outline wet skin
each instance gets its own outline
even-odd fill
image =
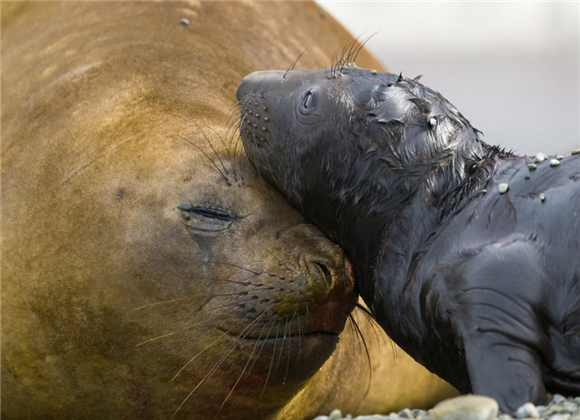
[[[415,359],[465,393],[471,392],[496,397],[503,411],[513,411],[525,402],[542,403],[546,390],[577,395],[580,391],[580,216],[580,155],[564,157],[556,167],[545,161],[530,171],[526,157],[516,156],[481,142],[477,131],[444,97],[414,80],[359,68],[353,64],[343,64],[328,71],[255,72],[243,79],[237,93],[244,122],[240,131],[248,155],[262,177],[278,188],[290,202],[330,238],[345,249],[353,264],[361,294],[388,335]],[[508,192],[500,193],[499,184],[508,183]]]

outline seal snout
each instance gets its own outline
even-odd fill
[[[239,102],[241,111],[240,134],[244,141],[250,141],[254,144],[261,145],[261,143],[268,141],[272,132],[272,125],[271,116],[265,99],[270,83],[281,80],[283,72],[254,72],[243,79],[238,88],[237,93],[237,98]]]

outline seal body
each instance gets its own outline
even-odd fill
[[[348,37],[331,18],[321,19],[316,4],[214,3],[194,2],[46,3],[2,3],[2,258],[2,419],[33,419],[308,418],[337,408],[359,413],[396,409],[404,405],[429,406],[454,390],[400,352],[396,361],[376,359],[381,349],[390,350],[362,315],[350,312],[358,298],[343,251],[310,224],[273,189],[262,183],[236,143],[229,141],[227,120],[238,80],[258,65],[288,66],[314,38],[319,45],[301,63],[310,67],[320,66]],[[426,389],[419,394],[407,376],[420,377]],[[369,349],[368,361],[359,335],[348,314],[360,328]],[[385,386],[397,389],[392,398],[380,400]],[[304,27],[288,46],[288,33]],[[369,363],[377,372],[369,382]]]
[[[257,104],[267,110],[267,121],[258,121],[259,129],[252,130],[253,124],[241,124],[241,135],[251,161],[267,179],[332,240],[341,245],[352,259],[362,296],[387,333],[415,359],[462,391],[494,396],[503,411],[513,411],[525,402],[542,403],[546,390],[569,394],[580,393],[580,186],[580,156],[567,156],[553,162],[535,163],[484,143],[469,122],[441,95],[415,81],[400,76],[362,69],[344,62],[326,71],[258,72],[245,77],[236,93],[243,106],[250,106],[247,97],[259,93]],[[242,107],[242,118],[254,124],[255,117]]]

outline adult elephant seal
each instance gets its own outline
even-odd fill
[[[124,2],[2,3],[2,419],[71,419],[270,418],[301,419],[338,408],[355,412],[395,410],[405,405],[427,406],[450,393],[450,387],[399,352],[396,360],[377,356],[379,349],[388,357],[390,349],[360,315],[354,314],[367,343],[374,372],[366,395],[369,372],[364,347],[354,325],[348,324],[333,352],[356,296],[343,252],[302,219],[275,191],[263,185],[235,143],[222,142],[217,133],[227,140],[227,121],[238,80],[252,69],[290,64],[306,46],[316,43],[302,63],[310,67],[320,66],[347,38],[347,34],[313,4]]]
[[[341,62],[331,69],[318,71],[258,72],[245,78],[237,91],[242,107],[242,134],[247,151],[263,177],[274,184],[329,237],[344,248],[352,261],[362,296],[386,332],[414,358],[465,393],[472,392],[495,397],[503,411],[513,411],[526,402],[544,403],[545,391],[580,394],[580,207],[580,155],[554,158],[549,163],[540,155],[532,162],[483,143],[470,123],[441,95],[413,80],[386,73],[379,73]],[[267,108],[260,120],[245,109]]]

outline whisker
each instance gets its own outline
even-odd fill
[[[236,181],[237,181],[237,174],[235,170],[235,167],[233,163],[232,157],[230,153],[229,149],[226,145],[222,137],[217,133],[215,129],[210,126],[208,126],[210,130],[212,130],[220,140],[225,148],[231,163],[232,167],[233,174]]]
[[[213,145],[205,133],[197,123],[197,122],[190,117],[186,114],[182,114],[185,116],[196,125],[196,126],[200,131],[212,149],[215,155],[219,161],[222,167],[226,174],[230,174],[225,166],[219,155],[215,149]]]
[[[276,337],[274,343],[273,350],[271,358],[270,365],[268,372],[262,392],[260,396],[260,398],[262,397],[265,391],[271,372],[273,364],[275,357],[276,347],[278,338],[280,323],[278,322],[276,334]]]
[[[353,323],[361,339],[364,346],[367,358],[369,370],[369,378],[367,384],[367,388],[364,396],[363,399],[367,396],[370,389],[370,386],[372,378],[372,371],[371,360],[367,345],[363,335],[356,322],[352,316],[352,314],[349,314],[349,317]]]
[[[222,403],[216,414],[216,417],[222,409],[242,378],[249,364],[262,336],[264,330],[267,325],[268,324],[265,324],[262,329],[259,336],[245,365],[236,382]],[[254,360],[255,363],[255,361],[259,355],[259,353]],[[264,344],[263,342],[262,346],[262,348]]]
[[[193,389],[182,402],[173,414],[172,417],[175,416],[180,409],[193,394],[217,369],[235,348],[236,345],[248,335],[251,331],[251,327],[263,317],[267,312],[265,311],[260,315],[241,332],[236,339],[214,366],[202,379]],[[247,329],[248,331],[245,335],[241,336]]]
[[[302,56],[310,47],[308,47],[302,51],[299,55],[291,64],[286,71],[282,77],[282,78],[284,81],[289,71],[295,70],[294,69],[297,63]]]
[[[288,327],[288,316],[286,316],[286,320],[284,329],[284,333],[281,346],[279,355],[275,371],[276,373],[278,370],[278,369],[280,362],[284,345],[286,338],[286,331]]]
[[[248,313],[245,317],[241,319],[235,324],[226,331],[223,333],[211,343],[202,350],[200,351],[195,355],[183,366],[179,370],[172,379],[173,382],[185,368],[191,363],[199,356],[221,339],[226,335],[234,328],[239,324],[244,321],[248,318],[249,314]]]
[[[283,382],[283,384],[285,384],[287,377],[289,369],[290,359],[291,350],[291,346],[289,343],[288,348],[288,352],[287,365],[285,374]],[[297,313],[298,305],[295,305],[295,309],[294,313],[290,322],[289,331],[289,335],[290,337],[291,329],[291,325],[296,314]]]
[[[131,312],[143,309],[152,307],[163,304],[176,302],[179,301],[183,300],[183,298],[177,298],[179,299],[175,299],[158,302],[142,306],[132,309],[129,311]]]
[[[217,165],[208,155],[205,151],[204,151],[198,146],[189,140],[182,136],[180,136],[181,138],[187,142],[192,146],[198,149],[214,166],[217,171],[227,183],[228,181],[229,183],[228,179],[222,172]]]
[[[170,336],[175,335],[175,331],[171,333],[165,334],[160,336],[149,339],[136,345],[136,347],[138,347],[145,344],[150,342],[156,340],[166,337]]]

